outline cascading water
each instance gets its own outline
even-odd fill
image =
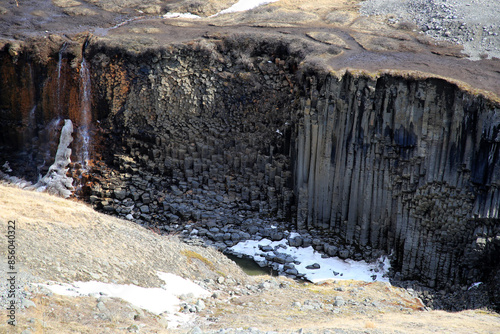
[[[36,109],[36,105],[30,110],[29,117],[29,125],[32,130],[33,132],[36,125],[36,113],[35,115]]]
[[[52,117],[53,117],[47,125],[43,127],[38,135],[40,138],[40,143],[38,149],[38,153],[41,154],[41,163],[37,166],[37,170],[40,180],[47,171],[47,168],[53,160],[56,148],[55,147],[60,135],[61,125],[63,118],[63,110],[64,100],[61,96],[65,87],[64,74],[63,76],[64,53],[67,48],[67,44],[64,42],[58,53],[58,60],[56,69],[56,73],[51,76],[50,80],[57,80],[53,86],[52,96],[54,103]],[[35,131],[36,125],[35,115],[36,105],[35,106],[29,120],[30,127]]]
[[[32,85],[31,92],[30,97],[31,95],[31,105],[33,106],[29,113],[28,117],[28,129],[31,138],[34,138],[36,133],[36,111],[37,107],[35,97],[36,94],[34,85]],[[29,72],[30,82],[34,82],[35,78],[34,70],[32,64],[28,62]]]
[[[90,73],[85,58],[83,58],[81,64],[80,74],[81,86],[81,92],[82,96],[81,99],[80,122],[78,132],[78,141],[80,144],[80,152],[78,155],[78,159],[81,163],[84,170],[86,169],[89,158],[90,136],[89,129],[90,131],[91,115],[91,90]]]
[[[64,81],[61,80],[61,73],[63,61],[63,54],[67,48],[67,44],[65,42],[58,53],[57,75],[56,99],[56,103],[57,113],[60,117],[61,115],[62,110],[61,108],[62,104],[61,97],[61,92],[64,88]]]

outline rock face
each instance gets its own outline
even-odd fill
[[[467,284],[494,276],[500,264],[494,255],[500,230],[500,106],[479,95],[475,96],[444,80],[397,75],[372,76],[347,72],[340,74],[308,67],[286,42],[246,38],[211,39],[140,53],[131,53],[98,43],[89,43],[85,57],[89,64],[92,82],[93,118],[105,145],[95,146],[93,154],[103,156],[94,169],[89,200],[103,210],[154,224],[175,224],[191,221],[214,221],[213,227],[199,231],[227,244],[239,241],[240,232],[218,229],[225,212],[235,211],[288,221],[298,229],[315,231],[324,238],[335,237],[347,246],[338,252],[343,257],[365,257],[380,250],[393,254],[393,266],[403,279],[417,279],[433,287]],[[337,254],[337,247],[315,239],[313,244],[331,254]],[[15,67],[4,54],[2,68]],[[242,224],[244,219],[235,218],[231,223]],[[3,137],[0,145],[6,146],[8,140]],[[211,198],[206,202],[199,201],[201,197]]]
[[[335,231],[346,243],[394,251],[404,279],[419,279],[432,286],[478,277],[470,251],[481,237],[498,235],[500,166],[499,154],[500,120],[498,107],[459,91],[455,86],[440,80],[430,79],[419,81],[384,76],[375,80],[346,75],[340,80],[329,76],[321,82],[311,78],[310,96],[302,100],[302,117],[297,124],[297,158],[295,162],[295,193],[297,197],[297,222],[300,227]]]
[[[60,44],[55,45],[49,41],[44,41],[48,49],[46,57],[42,57],[39,46],[27,46],[14,55],[10,51],[12,46],[4,46],[0,56],[0,142],[2,158],[11,161],[14,165],[13,170],[33,182],[47,173],[49,168],[54,162],[63,125],[63,119],[70,119],[75,127],[75,131],[79,131],[83,122],[81,110],[83,95],[82,81],[78,72],[81,67],[81,57],[74,54],[74,45]],[[81,145],[79,138],[75,138],[72,145],[72,161],[78,161],[75,155],[80,155]],[[77,48],[81,50],[81,44]]]

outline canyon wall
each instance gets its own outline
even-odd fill
[[[97,42],[90,43],[85,54],[90,68],[92,87],[92,115],[94,131],[93,162],[84,194],[97,208],[147,224],[161,226],[209,222],[212,229],[225,224],[246,225],[249,233],[258,216],[267,222],[284,221],[291,228],[312,233],[320,239],[312,245],[328,254],[367,260],[384,251],[393,255],[393,266],[400,278],[419,280],[432,287],[443,287],[493,278],[499,267],[500,235],[500,107],[481,96],[468,93],[445,80],[398,75],[338,74],[302,63],[304,55],[283,41],[245,36],[240,38],[208,38],[197,42],[136,53]],[[45,101],[44,88],[57,71],[57,58],[44,67],[44,84],[33,85],[29,79],[19,83],[17,92],[2,88],[14,72],[27,73],[28,62],[13,62],[4,51],[1,66],[2,80],[1,107],[2,119],[16,119],[19,124],[29,124],[28,105],[22,111],[12,106],[13,95],[33,90],[36,101]],[[23,145],[8,146],[14,136],[12,123],[2,123],[0,146],[21,152]],[[48,119],[37,117],[37,129],[45,128]],[[78,120],[81,116],[66,113],[64,117]],[[205,236],[215,238],[218,233],[210,231]],[[225,240],[227,245],[238,239]]]
[[[340,79],[328,77],[320,82],[313,76],[309,81],[313,83],[307,90],[310,96],[303,98],[300,111],[303,116],[297,122],[297,158],[295,162],[295,193],[297,197],[297,224],[306,228],[316,228],[335,232],[347,243],[393,251],[403,278],[421,280],[431,286],[476,278],[484,268],[476,267],[476,257],[490,236],[498,237],[500,198],[499,190],[500,180],[500,109],[481,98],[471,96],[446,81],[435,79],[417,80],[394,76],[382,76],[376,79],[345,75]]]

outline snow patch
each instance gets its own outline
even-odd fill
[[[166,282],[162,288],[146,288],[134,285],[127,285],[104,283],[95,281],[83,282],[75,282],[71,284],[62,283],[40,284],[39,285],[49,289],[54,293],[61,295],[72,296],[100,296],[115,297],[120,298],[136,306],[158,315],[163,314],[167,319],[169,323],[169,328],[175,328],[181,325],[186,325],[193,317],[188,314],[177,313],[180,307],[180,301],[179,296],[189,294],[196,298],[205,298],[211,295],[209,292],[191,281],[170,273],[158,272],[159,278]]]
[[[268,239],[263,239],[259,241],[253,240],[242,241],[229,249],[234,253],[252,257],[258,263],[264,264],[266,255],[279,253],[282,254],[292,256],[296,262],[301,262],[294,265],[298,272],[303,275],[308,280],[315,283],[331,279],[341,280],[345,280],[349,279],[370,282],[376,281],[389,282],[387,275],[390,265],[388,258],[382,258],[374,263],[368,263],[364,261],[344,260],[337,257],[333,257],[325,258],[311,246],[304,248],[290,247],[286,239],[279,241],[272,241]],[[259,245],[272,247],[273,251],[262,251]],[[314,264],[319,264],[320,269],[311,269],[305,268]],[[293,238],[299,234],[292,232],[289,236]]]
[[[215,17],[222,14],[232,13],[246,11],[260,6],[266,4],[278,1],[280,0],[241,0],[236,3],[230,7],[223,10],[209,17]],[[190,13],[167,12],[167,13],[163,15],[163,18],[169,19],[173,18],[190,19],[200,19],[201,17],[197,15]]]
[[[9,163],[7,160],[2,167],[5,171],[7,173],[9,173],[13,171],[10,167]]]
[[[70,196],[74,188],[72,184],[73,180],[71,177],[66,176],[68,169],[68,165],[70,162],[71,150],[69,146],[73,140],[72,134],[73,132],[73,125],[71,120],[66,119],[63,127],[61,131],[60,139],[56,154],[54,163],[49,168],[48,173],[33,186],[38,191],[46,191],[50,193],[62,196],[66,198]]]
[[[470,290],[474,288],[477,287],[482,284],[484,283],[481,282],[478,282],[471,284],[471,286],[467,289]]]
[[[279,0],[241,0],[236,3],[230,7],[226,9],[221,11],[213,16],[221,15],[222,14],[238,12],[245,11],[258,7],[262,5],[267,4],[274,2],[276,2]]]
[[[197,19],[201,18],[200,16],[190,13],[182,13],[172,12],[168,12],[162,16],[164,17],[162,18],[180,18],[193,19]]]

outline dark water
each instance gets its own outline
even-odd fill
[[[229,254],[225,254],[228,258],[235,262],[239,266],[240,266],[245,273],[252,276],[263,275],[278,276],[278,272],[269,267],[261,267],[252,259],[247,257],[241,258],[234,255]]]

